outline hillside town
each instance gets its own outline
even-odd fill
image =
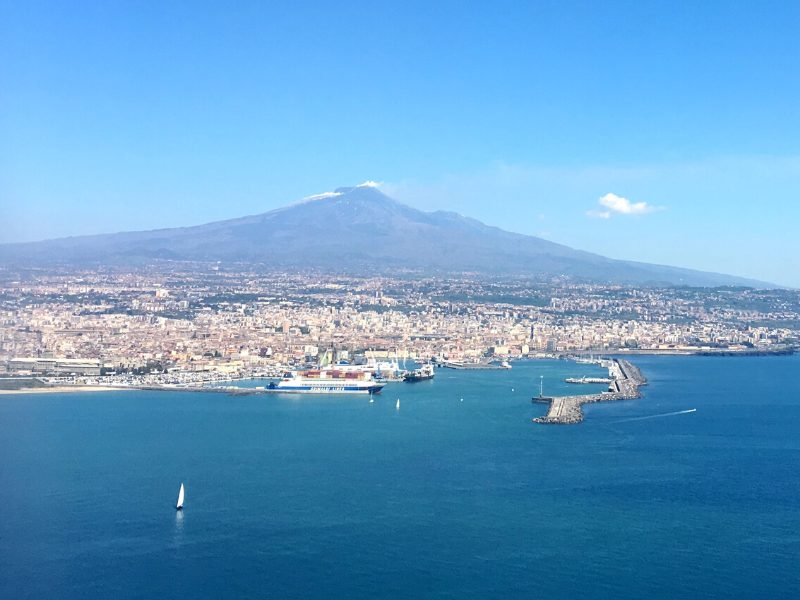
[[[440,278],[405,273],[392,278],[258,272],[250,268],[215,265],[164,265],[139,271],[3,272],[0,281],[0,369],[8,374],[52,374],[169,373],[176,378],[217,378],[249,376],[286,366],[310,363],[332,348],[340,358],[387,357],[465,361],[603,353],[761,353],[792,351],[800,342],[800,293],[790,290],[759,290],[748,288],[631,287],[555,281],[489,281],[468,276]]]

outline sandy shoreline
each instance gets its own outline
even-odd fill
[[[92,392],[127,391],[127,388],[99,386],[55,386],[51,387],[25,388],[14,390],[0,390],[0,395],[25,394],[35,394]]]

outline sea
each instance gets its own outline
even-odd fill
[[[604,374],[600,367],[553,360],[514,362],[512,370],[462,371],[440,369],[432,382],[389,384],[370,404],[368,396],[230,395],[219,393],[133,391],[0,396],[0,598],[454,598],[800,598],[800,356],[733,357],[641,356],[632,359],[648,379],[642,399],[586,406],[584,423],[568,426],[533,424],[547,406],[530,402],[542,382],[546,396],[599,389],[563,383],[564,377]],[[174,510],[180,483],[187,489],[184,511]]]

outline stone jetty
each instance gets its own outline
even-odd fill
[[[609,367],[610,380],[609,391],[595,394],[565,396],[541,399],[551,404],[545,416],[534,418],[532,422],[547,424],[571,424],[580,423],[583,419],[583,413],[581,406],[588,403],[632,399],[640,397],[639,387],[648,383],[637,367],[626,360],[620,359],[613,359]],[[533,402],[540,401],[535,396]]]

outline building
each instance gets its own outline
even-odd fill
[[[83,375],[98,376],[102,373],[100,360],[33,357],[35,358],[11,358],[7,364],[7,372],[12,373],[26,373],[44,375]]]

